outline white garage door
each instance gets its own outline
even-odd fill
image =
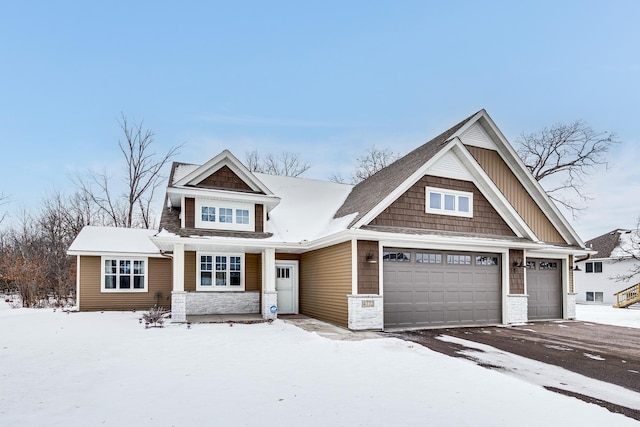
[[[384,320],[385,328],[409,328],[496,324],[501,322],[501,290],[500,255],[483,253],[431,251],[385,248],[383,259],[384,301]]]
[[[529,320],[537,320],[562,319],[562,290],[561,261],[556,259],[541,259],[527,258],[527,267],[526,271],[527,277],[528,311],[528,316]]]

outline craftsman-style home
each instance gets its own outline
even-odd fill
[[[188,316],[204,314],[259,313],[268,320],[280,314],[299,313],[355,330],[523,323],[531,320],[575,318],[575,298],[572,281],[573,257],[589,254],[580,238],[534,179],[488,114],[483,110],[467,118],[356,186],[306,179],[252,173],[227,149],[202,165],[174,163],[169,178],[159,231],[85,227],[71,246],[68,253],[78,257],[78,305],[80,310],[103,310],[146,309],[155,304],[171,308],[173,321],[186,321]]]

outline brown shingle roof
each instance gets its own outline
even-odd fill
[[[612,231],[585,242],[586,248],[592,249],[598,251],[598,253],[590,257],[594,258],[609,258],[613,250],[617,247],[619,243],[620,235],[627,230],[616,229]]]
[[[348,226],[351,227],[385,198],[390,193],[404,182],[415,172],[427,162],[445,146],[449,138],[478,113],[474,113],[454,126],[396,161],[355,186],[343,204],[333,217],[338,218],[357,212],[359,213]]]

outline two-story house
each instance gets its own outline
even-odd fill
[[[484,109],[466,119],[355,186],[308,179],[266,175],[249,171],[232,153],[226,150],[202,165],[173,163],[159,231],[86,227],[68,250],[78,257],[78,305],[80,310],[148,309],[154,303],[171,308],[173,321],[185,321],[190,314],[261,313],[264,318],[275,318],[277,314],[300,313],[355,330],[520,323],[531,320],[573,318],[576,311],[572,280],[573,256],[589,253],[578,236],[530,173]]]

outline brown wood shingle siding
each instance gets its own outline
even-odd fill
[[[253,192],[254,191],[227,166],[224,166],[197,184],[197,187],[226,190],[249,192]]]
[[[524,253],[522,250],[517,250],[509,249],[509,260],[510,264],[509,269],[509,293],[514,295],[519,294],[517,295],[524,294],[524,284],[525,268],[519,267],[514,267],[513,264],[519,261],[525,264]]]
[[[351,245],[351,241],[302,254],[300,260],[299,302],[300,313],[334,324],[344,327],[348,327],[348,306],[347,295],[352,294]]]
[[[476,233],[511,236],[516,235],[472,182],[426,175],[396,200],[371,222],[372,225],[415,228],[445,231]],[[425,190],[427,186],[473,193],[473,218],[468,218],[453,216],[426,213],[426,195]]]
[[[113,310],[147,310],[157,303],[165,309],[171,309],[172,273],[172,264],[170,259],[164,258],[148,258],[148,292],[101,292],[101,277],[102,273],[101,256],[80,256],[80,293],[79,310],[84,311]],[[161,293],[160,299],[156,298],[157,292]]]
[[[195,198],[185,198],[185,207],[184,211],[185,219],[185,228],[195,228]]]
[[[376,261],[378,260],[378,242],[374,241],[358,241],[357,243],[358,289],[358,294],[379,294],[379,263],[371,263],[367,261],[367,256],[370,252]]]
[[[264,232],[264,216],[263,212],[264,206],[261,204],[256,204],[255,207],[254,211],[255,217],[255,232]]]
[[[545,242],[552,243],[566,243],[560,234],[503,160],[496,151],[472,146],[465,146],[514,208],[539,239]]]
[[[192,251],[185,251],[184,270],[184,291],[196,291],[196,252]]]

